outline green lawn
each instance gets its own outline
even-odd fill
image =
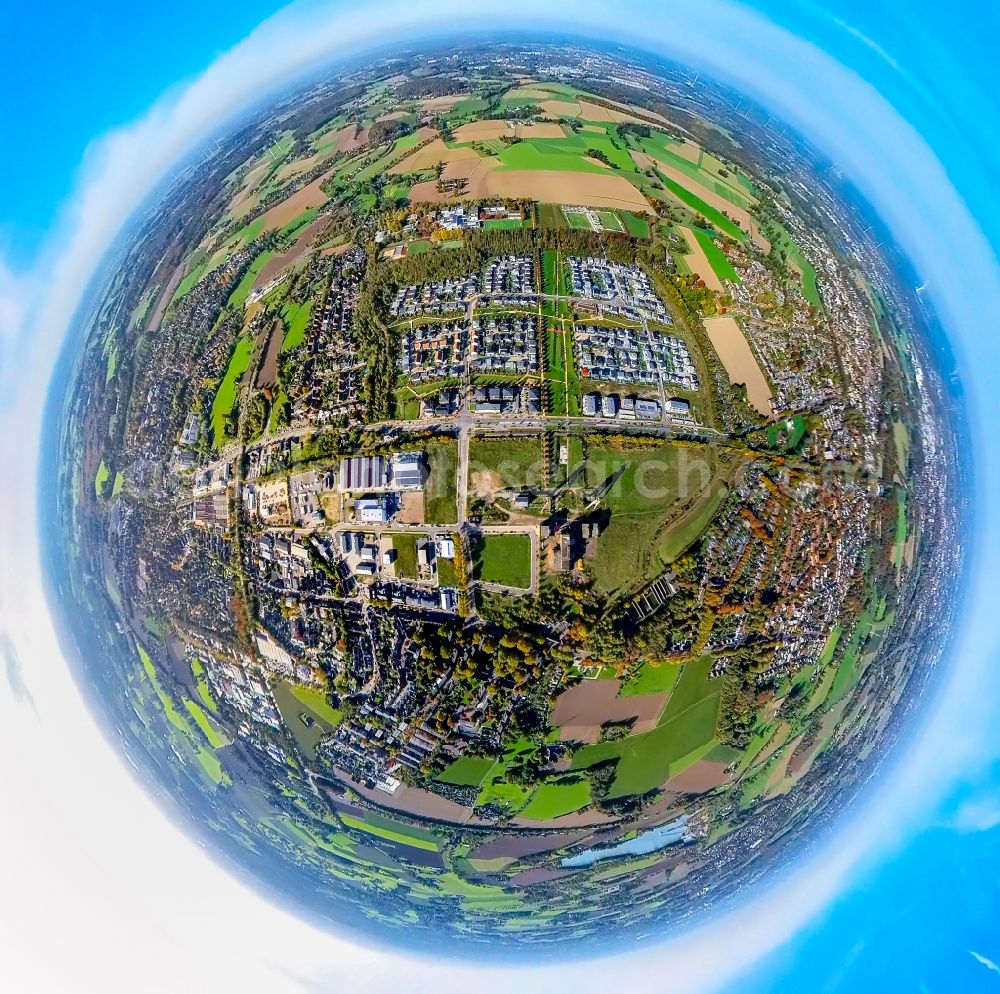
[[[228,307],[235,308],[242,307],[260,272],[271,258],[276,254],[275,250],[266,250],[256,257],[231,295],[227,303]]]
[[[102,459],[97,470],[95,478],[95,487],[96,495],[99,499],[104,496],[104,490],[108,479],[110,475],[110,471],[104,460]]]
[[[642,665],[637,673],[623,684],[619,692],[620,697],[636,696],[667,692],[672,691],[681,671],[681,666],[670,663],[662,663],[656,667],[647,662]]]
[[[429,474],[425,489],[425,519],[430,524],[449,524],[458,520],[457,497],[457,444],[453,441],[428,443],[426,450],[429,467]]]
[[[418,540],[417,536],[410,534],[398,534],[392,536],[392,544],[396,554],[395,563],[395,572],[397,576],[414,579],[418,577],[417,548]],[[421,536],[421,541],[425,537]]]
[[[670,442],[645,448],[591,447],[588,454],[588,486],[599,488],[620,470],[625,469],[603,502],[611,513],[609,525],[598,540],[595,554],[590,563],[596,589],[602,593],[610,593],[630,586],[661,571],[662,545],[669,519],[686,497],[687,487],[696,490],[712,479],[712,460],[699,449],[675,446]]]
[[[336,727],[342,719],[342,712],[330,704],[323,689],[305,685],[291,685],[291,694],[300,703],[320,719],[324,721],[332,727]]]
[[[662,538],[659,553],[664,564],[671,564],[693,543],[697,540],[710,524],[723,500],[728,493],[728,487],[722,480],[715,480],[698,498],[689,512],[668,527]]]
[[[238,339],[228,365],[213,402],[211,416],[211,422],[213,433],[213,444],[218,448],[226,437],[225,422],[232,412],[237,400],[238,386],[239,380],[248,369],[253,349],[253,337],[245,336]]]
[[[480,786],[495,765],[495,760],[488,757],[483,757],[463,755],[450,764],[437,778],[440,782],[461,786]]]
[[[474,573],[476,579],[522,589],[530,587],[532,571],[531,562],[531,540],[527,534],[489,534],[481,536],[473,551]]]
[[[520,813],[521,817],[532,820],[546,820],[559,817],[587,807],[591,803],[590,786],[588,780],[583,777],[576,778],[566,777],[558,781],[541,784],[536,788],[529,801]]]
[[[340,712],[330,706],[321,690],[280,681],[274,683],[272,688],[276,704],[287,728],[301,751],[310,759],[315,757],[317,744],[324,736],[329,735],[340,721]],[[301,720],[304,714],[311,723]]]
[[[454,560],[438,557],[436,561],[439,587],[456,588],[460,586],[458,573],[456,569]]]
[[[616,778],[609,793],[613,796],[644,793],[657,787],[712,750],[716,745],[715,733],[722,681],[708,679],[714,658],[703,656],[684,665],[657,727],[650,731],[621,740],[585,746],[576,753],[573,759],[573,769],[583,769],[611,759],[618,759]]]
[[[692,230],[697,241],[703,250],[713,270],[720,280],[726,280],[737,283],[741,282],[737,273],[725,255],[710,235],[701,229],[696,227]]]
[[[301,345],[305,340],[312,308],[312,300],[299,304],[287,303],[282,307],[281,317],[285,327],[285,331],[281,347],[281,352],[287,352]]]

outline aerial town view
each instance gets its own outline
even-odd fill
[[[944,394],[911,294],[862,214],[794,136],[749,103],[684,69],[631,55],[559,45],[472,44],[403,52],[311,81],[197,152],[136,220],[95,306],[66,400],[60,509],[67,581],[103,692],[100,708],[138,771],[151,771],[159,794],[247,873],[315,916],[358,930],[414,935],[425,926],[456,942],[544,943],[654,935],[763,878],[793,845],[829,825],[887,751],[935,662],[956,568],[950,505],[955,459]]]

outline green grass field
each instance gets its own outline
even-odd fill
[[[674,688],[681,671],[681,667],[671,663],[663,663],[655,667],[646,661],[633,677],[623,683],[619,692],[619,697],[624,697],[669,692]]]
[[[457,498],[457,476],[458,456],[456,443],[452,441],[429,442],[426,449],[429,468],[429,474],[425,489],[425,519],[430,524],[448,524],[458,520]]]
[[[455,560],[439,557],[436,560],[439,587],[456,588],[460,587],[460,577],[455,565]]]
[[[624,468],[623,473],[605,499],[605,505],[611,513],[609,525],[598,540],[596,550],[590,564],[596,591],[608,594],[633,585],[660,571],[667,523],[684,499],[684,491],[688,486],[697,492],[713,478],[712,459],[699,450],[665,443],[648,448],[617,448],[592,445],[588,453],[588,486],[599,487]]]
[[[480,786],[495,765],[494,758],[463,755],[447,766],[437,778],[440,782],[461,786]]]
[[[623,222],[626,229],[629,234],[637,239],[646,240],[650,239],[650,226],[647,220],[630,212],[622,211],[617,213]]]
[[[698,227],[692,229],[696,240],[703,250],[713,270],[720,280],[726,280],[737,283],[741,282],[737,273],[725,255],[710,235]]]
[[[228,740],[216,727],[202,708],[194,701],[184,698],[183,702],[195,722],[204,735],[206,740],[211,748],[218,749],[228,744]]]
[[[281,347],[281,352],[287,352],[301,345],[305,340],[312,308],[312,300],[300,304],[286,303],[281,309],[281,317],[285,327],[285,331]]]
[[[104,495],[104,490],[108,479],[110,475],[110,470],[102,458],[95,476],[95,490],[97,498],[102,498]]]
[[[618,760],[615,780],[609,794],[615,796],[644,793],[657,787],[712,750],[717,744],[715,735],[722,681],[708,678],[714,659],[710,656],[703,656],[684,665],[657,727],[647,732],[618,741],[584,746],[573,757],[573,769],[582,769],[613,759]]]
[[[363,819],[343,812],[340,816],[344,824],[355,829],[386,840],[428,851],[439,851],[440,844],[436,836],[432,833],[383,818],[368,812]]]
[[[232,412],[237,400],[238,382],[248,368],[253,349],[253,339],[247,335],[238,339],[225,373],[214,398],[211,413],[211,422],[213,433],[213,444],[218,448],[225,438],[225,422]]]
[[[520,219],[508,218],[503,218],[499,219],[490,219],[485,221],[483,225],[484,230],[488,231],[505,230],[519,230],[526,226],[526,222]]]
[[[258,255],[251,264],[249,268],[231,295],[227,303],[228,307],[235,308],[242,307],[260,272],[270,259],[276,254],[275,250],[266,250]]]
[[[531,583],[532,570],[531,563],[531,540],[527,534],[490,534],[481,536],[473,551],[475,579],[523,589],[528,588]]]
[[[706,219],[713,226],[736,240],[744,240],[748,235],[733,221],[699,197],[660,172],[660,178],[666,188],[686,205]]]
[[[535,790],[526,806],[520,812],[521,817],[532,820],[546,820],[559,817],[587,807],[591,803],[590,786],[585,777],[564,777],[558,781],[540,784]]]
[[[662,537],[659,553],[663,563],[670,565],[692,544],[698,539],[712,521],[720,505],[728,493],[728,486],[722,480],[715,480],[694,502],[691,509],[670,525]]]
[[[400,577],[404,577],[413,579],[418,577],[417,549],[418,541],[417,536],[409,534],[392,535],[392,545],[396,555],[394,566],[396,575]]]

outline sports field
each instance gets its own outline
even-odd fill
[[[417,549],[418,541],[417,536],[410,534],[397,534],[392,536],[392,545],[395,552],[395,558],[394,567],[396,576],[414,579],[418,577]]]
[[[473,561],[474,575],[477,580],[504,585],[525,590],[531,586],[532,571],[531,562],[531,538],[526,534],[485,534],[480,537],[473,550]]]

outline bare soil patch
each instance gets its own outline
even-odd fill
[[[665,693],[619,698],[620,681],[613,679],[583,680],[558,696],[552,714],[552,724],[561,728],[562,739],[591,743],[597,742],[600,736],[601,726],[604,722],[633,720],[632,733],[637,734],[654,728],[668,697]]]
[[[423,524],[425,520],[425,504],[423,491],[405,491],[401,496],[401,506],[396,516],[396,520],[402,524]]]
[[[704,325],[712,344],[720,358],[732,383],[745,385],[750,404],[765,417],[771,417],[773,413],[771,405],[772,394],[766,378],[748,342],[743,330],[732,317],[725,316],[705,319]]]
[[[321,188],[321,183],[327,179],[329,174],[320,177],[297,191],[285,200],[271,208],[263,216],[264,221],[263,230],[280,229],[311,207],[319,207],[325,204],[328,198]]]
[[[508,857],[519,858],[556,850],[573,845],[587,837],[590,833],[583,831],[532,835],[503,836],[484,843],[470,854],[470,858],[486,860]]]
[[[611,209],[619,208],[641,213],[654,213],[646,199],[627,179],[609,171],[608,175],[552,170],[515,170],[511,171],[491,171],[486,174],[483,184],[486,195],[516,199],[532,199],[541,202],[577,205]]]
[[[270,259],[261,270],[257,282],[261,285],[266,285],[287,267],[295,263],[309,251],[324,231],[328,223],[328,218],[317,218],[304,228],[291,248],[287,251]]]
[[[690,251],[686,258],[689,266],[705,283],[709,288],[721,294],[725,292],[722,282],[716,274],[699,242],[690,228],[682,227],[681,230],[689,246]]]
[[[503,483],[498,473],[491,471],[473,471],[471,480],[473,493],[475,497],[482,499],[492,499],[499,490],[503,489]]]
[[[460,94],[443,95],[423,99],[420,104],[423,109],[433,111],[448,109],[469,98],[469,93],[458,93]]]
[[[349,124],[338,132],[335,151],[339,153],[352,152],[367,144],[369,133],[367,128],[359,129],[356,124]]]
[[[402,174],[416,172],[435,167],[441,164],[464,160],[470,160],[474,161],[480,158],[480,154],[473,148],[450,148],[439,138],[419,148],[393,165],[388,172],[392,174]]]
[[[700,759],[685,770],[667,782],[668,789],[681,794],[690,793],[702,793],[719,786],[726,781],[725,764],[707,759]]]

